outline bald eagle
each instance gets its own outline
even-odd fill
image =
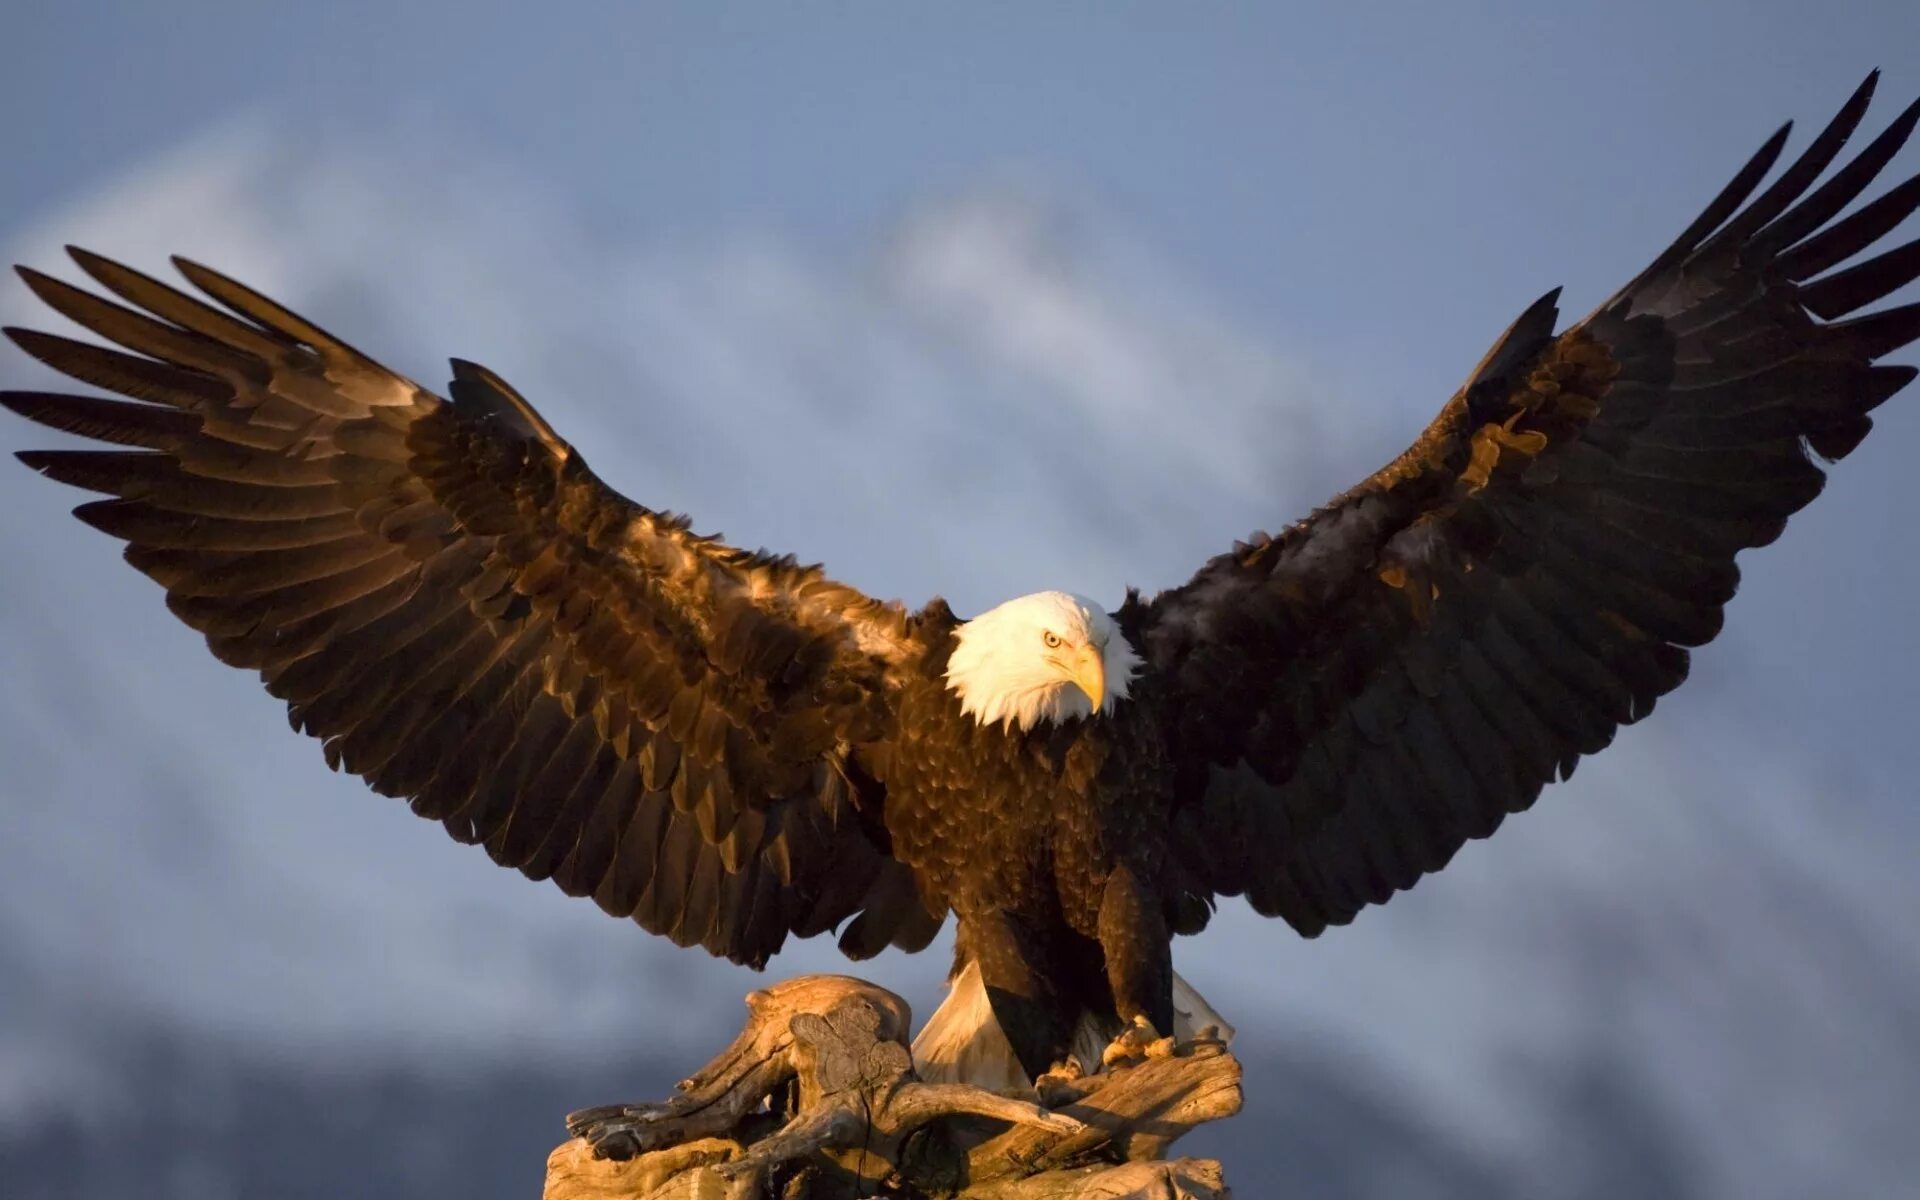
[[[1049,589],[963,620],[938,598],[917,610],[872,598],[788,557],[735,548],[614,492],[518,392],[484,367],[456,359],[444,397],[400,377],[288,309],[203,265],[174,260],[198,297],[79,249],[74,260],[112,300],[22,267],[37,297],[120,349],[14,328],[6,332],[31,357],[126,400],[17,390],[3,402],[27,419],[116,447],[23,451],[29,468],[99,494],[75,515],[113,537],[222,662],[256,672],[327,759],[505,864],[688,946],[760,968],[789,938],[833,932],[850,958],[926,947],[950,912],[957,920],[956,990],[920,1047],[931,1072],[999,1037],[1028,1080],[1065,1061],[1085,1035],[1174,1031],[1178,1012],[1209,1011],[1172,974],[1170,938],[1202,930],[1219,896],[1238,896],[1311,938],[1443,867],[1467,839],[1485,837],[1681,683],[1736,589],[1736,552],[1771,542],[1871,428],[1868,413],[1917,374],[1878,361],[1920,336],[1920,304],[1860,313],[1920,274],[1920,242],[1842,268],[1920,207],[1917,178],[1844,215],[1920,121],[1918,103],[1817,187],[1864,113],[1872,78],[1764,191],[1789,129],[1775,134],[1669,248],[1590,315],[1557,332],[1556,291],[1525,308],[1406,453],[1302,521],[1211,558],[1184,586],[1116,606]]]

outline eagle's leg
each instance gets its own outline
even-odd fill
[[[966,943],[977,963],[992,1012],[1028,1078],[1036,1080],[1069,1057],[1079,1008],[1071,993],[1045,971],[1050,959],[1044,940],[1006,914],[999,912],[966,915]]]
[[[1105,886],[1098,916],[1098,931],[1115,1008],[1125,1027],[1102,1054],[1103,1068],[1171,1052],[1174,1016],[1170,937],[1158,897],[1144,887],[1131,869],[1122,864],[1112,871]]]

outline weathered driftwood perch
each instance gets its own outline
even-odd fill
[[[1170,1143],[1196,1125],[1235,1114],[1241,1105],[1239,1065],[1222,1042],[1205,1034],[1183,1047],[1161,1045],[1095,1075],[1050,1089],[1055,1108],[965,1085],[923,1083],[915,1077],[907,1047],[911,1011],[901,997],[874,985],[844,976],[806,976],[751,993],[747,1024],[732,1044],[663,1103],[594,1107],[568,1116],[572,1139],[550,1154],[544,1200],[740,1200],[762,1196],[815,1200],[883,1194],[905,1198],[964,1197],[970,1200],[1210,1200],[1228,1195],[1218,1162],[1162,1159]]]

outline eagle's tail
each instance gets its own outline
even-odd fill
[[[994,1016],[975,961],[969,961],[951,981],[947,997],[915,1037],[911,1052],[919,1078],[931,1082],[965,1082],[998,1092],[1028,1088],[1031,1083]],[[1202,1028],[1215,1025],[1223,1038],[1230,1041],[1235,1031],[1177,971],[1173,978],[1174,1038],[1184,1043]],[[1098,1070],[1104,1049],[1120,1031],[1118,1025],[1083,1012],[1076,1030],[1072,1052],[1085,1072]]]

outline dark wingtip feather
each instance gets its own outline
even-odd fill
[[[268,329],[305,344],[316,351],[332,351],[351,355],[364,360],[352,347],[276,301],[220,272],[180,255],[174,255],[170,260],[177,270],[195,287],[233,312]]]
[[[72,510],[75,517],[85,524],[99,531],[125,539],[125,535],[119,531],[122,527],[114,518],[121,509],[113,507],[127,503],[116,498],[103,501],[94,501],[81,504]]]
[[[1870,411],[1898,392],[1920,375],[1920,366],[1902,365],[1875,366],[1872,373],[1873,380],[1868,391],[1867,403],[1863,407],[1863,411]]]
[[[169,449],[199,430],[199,419],[175,409],[97,397],[21,390],[0,391],[0,405],[37,424],[97,441],[154,449]]]
[[[111,288],[110,278],[117,272],[133,274],[132,270],[112,260],[73,244],[67,244],[63,248],[72,261],[91,278]]]
[[[1920,174],[1904,181],[1845,218],[1823,229],[1781,255],[1778,261],[1778,270],[1782,277],[1793,280],[1804,280],[1837,265],[1870,246],[1899,225],[1920,206]]]
[[[1710,235],[1734,215],[1776,163],[1791,133],[1793,122],[1788,120],[1771,135],[1674,241],[1638,276],[1621,291],[1628,294],[1688,257]]]
[[[1855,122],[1865,112],[1876,92],[1882,73],[1881,68],[1876,67],[1870,70],[1843,105],[1840,114],[1841,118],[1851,114]]]
[[[1823,319],[1836,320],[1885,297],[1920,276],[1920,237],[1881,255],[1803,286],[1798,297],[1805,308]]]
[[[1703,255],[1741,244],[1757,230],[1780,215],[1807,191],[1838,155],[1857,128],[1869,105],[1878,74],[1870,74],[1854,91],[1838,112],[1770,186],[1718,231],[1699,249]]]
[[[1775,165],[1790,138],[1795,122],[1789,119],[1779,127],[1748,160],[1688,229],[1679,241],[1690,245],[1696,243],[1726,220],[1752,192]]]
[[[98,477],[98,472],[91,469],[102,459],[122,452],[75,450],[42,450],[15,451],[15,457],[29,469],[60,482],[97,491],[107,491],[106,486],[94,486],[106,482]]]
[[[1846,344],[1862,353],[1868,360],[1876,360],[1894,352],[1920,339],[1920,301],[1910,304],[1837,323],[1828,327],[1829,334],[1844,339]]]
[[[1762,256],[1774,255],[1811,235],[1856,198],[1908,140],[1920,118],[1920,97],[1910,104],[1855,157],[1791,209],[1753,236],[1753,251]]]
[[[1807,437],[1807,444],[1823,461],[1834,462],[1843,459],[1863,441],[1872,428],[1872,419],[1863,416],[1839,424],[1832,428],[1809,433]]]
[[[15,264],[14,271],[35,295],[44,301],[48,300],[49,291],[69,286],[51,276],[30,266],[22,264]]]

